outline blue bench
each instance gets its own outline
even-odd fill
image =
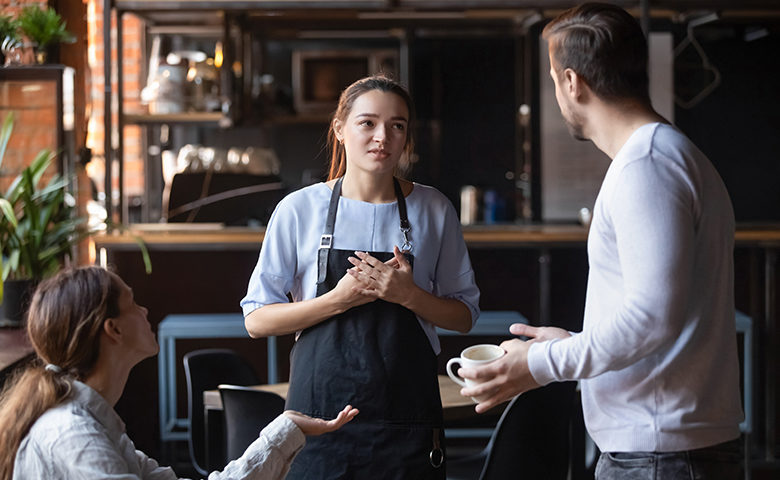
[[[158,326],[158,340],[160,347],[158,362],[158,370],[160,437],[161,441],[187,440],[188,436],[189,422],[187,418],[178,417],[177,408],[177,386],[176,341],[180,339],[213,338],[249,338],[245,328],[243,316],[239,313],[226,313],[222,314],[172,314],[165,317]],[[510,324],[520,322],[528,323],[525,317],[516,312],[506,311],[483,312],[476,325],[469,335],[509,335],[508,330]],[[268,383],[278,383],[278,375],[277,338],[272,336],[267,338],[268,372]],[[438,329],[438,335],[460,335],[453,331]]]
[[[512,336],[509,332],[509,326],[514,323],[523,323],[528,324],[528,320],[518,312],[514,311],[482,311],[475,325],[469,333],[463,334],[455,331],[442,329],[437,327],[437,334],[440,336],[453,336],[457,335],[476,336]]]
[[[165,317],[158,326],[158,341],[160,348],[158,363],[159,408],[160,424],[160,437],[162,441],[177,440],[188,440],[189,419],[178,417],[177,406],[177,384],[176,343],[177,339],[217,338],[250,338],[244,326],[244,319],[241,313],[226,313],[224,314],[172,314]],[[267,337],[268,373],[268,383],[278,383],[277,352],[276,337]]]

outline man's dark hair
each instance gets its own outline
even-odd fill
[[[648,56],[647,42],[639,24],[628,12],[614,5],[599,3],[586,3],[563,12],[549,23],[544,29],[542,35],[549,42],[554,62],[553,68],[557,73],[569,67],[583,78],[593,92],[604,100],[636,99],[649,104],[649,82],[647,70]]]

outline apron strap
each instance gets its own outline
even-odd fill
[[[394,187],[397,199],[400,219],[400,229],[403,236],[404,242],[401,247],[401,251],[405,253],[411,252],[412,244],[410,240],[409,234],[411,231],[411,226],[407,216],[405,198],[399,182],[396,177],[393,177]]]
[[[333,243],[333,236],[338,205],[341,192],[343,177],[339,177],[334,184],[330,200],[326,221],[325,229],[321,237],[318,252],[318,283],[324,283],[327,273],[327,267],[328,253]],[[410,251],[412,247],[410,238],[411,226],[407,216],[405,198],[399,182],[396,177],[393,177],[394,188],[398,205],[400,221],[400,228],[404,241],[400,249],[405,253]]]
[[[328,210],[326,221],[325,230],[321,236],[320,245],[318,251],[318,283],[324,283],[327,273],[327,268],[328,252],[332,245],[332,238],[334,231],[336,215],[340,196],[343,177],[339,177],[334,184]]]

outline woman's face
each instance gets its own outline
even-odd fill
[[[135,302],[132,289],[116,275],[112,274],[120,292],[119,299],[119,315],[114,319],[126,340],[125,345],[130,352],[137,354],[137,361],[156,355],[159,349],[155,336],[147,319],[148,310]]]
[[[343,144],[346,152],[347,166],[348,170],[355,169],[369,173],[392,173],[403,153],[406,144],[409,115],[408,107],[402,98],[394,93],[377,90],[371,90],[356,98],[345,121],[334,120],[334,127],[337,140]]]

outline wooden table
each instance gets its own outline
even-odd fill
[[[439,375],[438,378],[443,410],[445,433],[448,437],[482,437],[489,436],[492,430],[481,429],[447,428],[447,424],[479,415],[474,411],[475,403],[470,399],[459,394],[461,387],[445,375]],[[222,468],[224,461],[219,460],[225,458],[225,446],[224,429],[222,413],[223,408],[221,398],[218,390],[207,390],[203,392],[204,408],[206,463],[210,470]],[[285,383],[251,386],[255,389],[275,393],[286,399],[289,383]],[[481,415],[499,415],[505,407],[506,401]],[[465,430],[474,430],[472,435],[463,434]]]
[[[33,349],[27,337],[26,330],[22,328],[0,328],[0,370],[4,369],[10,365],[24,357],[33,351]]]
[[[474,410],[475,404],[471,399],[460,395],[461,386],[452,381],[447,375],[439,375],[438,377],[440,392],[442,400],[443,414],[445,423],[478,415]],[[223,407],[220,395],[218,390],[208,390],[203,392],[204,409],[221,411]],[[289,383],[284,383],[253,386],[254,389],[275,393],[286,399]],[[495,408],[499,411],[503,410],[504,405],[500,405]]]

